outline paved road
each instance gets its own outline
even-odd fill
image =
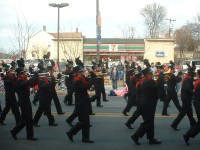
[[[10,131],[14,125],[14,119],[11,113],[8,114],[5,123],[8,125],[4,126],[0,126],[0,150],[19,150],[41,150],[77,150],[81,149],[94,150],[94,149],[101,150],[128,150],[139,149],[143,150],[150,149],[148,150],[155,149],[153,150],[160,149],[165,150],[174,149],[183,150],[190,149],[195,150],[199,149],[200,143],[200,137],[199,135],[194,139],[190,141],[191,145],[190,146],[186,146],[183,140],[182,135],[187,131],[189,126],[189,120],[185,117],[180,124],[181,131],[173,131],[170,127],[171,122],[173,121],[177,114],[177,111],[173,103],[170,104],[168,111],[171,115],[167,117],[160,115],[163,104],[159,100],[157,107],[155,123],[155,137],[164,141],[161,145],[149,145],[145,135],[141,140],[142,145],[138,146],[134,144],[130,137],[136,130],[139,126],[142,120],[141,116],[133,125],[134,129],[130,130],[124,124],[128,118],[128,117],[122,115],[121,113],[126,104],[125,100],[121,97],[114,96],[110,97],[108,95],[109,102],[104,102],[101,104],[105,107],[96,107],[95,103],[93,103],[93,111],[97,114],[91,117],[91,124],[92,124],[90,136],[95,142],[94,144],[86,144],[81,142],[81,131],[74,137],[74,143],[70,142],[65,134],[70,128],[65,122],[65,120],[73,110],[74,106],[65,106],[63,102],[64,97],[63,92],[59,91],[59,96],[61,104],[63,109],[66,113],[63,115],[57,115],[54,104],[52,102],[52,111],[56,121],[59,125],[56,127],[52,127],[48,126],[48,121],[45,115],[41,117],[39,124],[42,125],[38,128],[34,128],[35,136],[39,140],[35,142],[26,140],[26,134],[25,130],[24,130],[18,134],[18,141],[11,138]],[[0,98],[2,101],[2,105],[4,105],[4,96],[0,93]],[[33,106],[33,112],[35,112],[38,106]],[[132,108],[130,114],[136,109]],[[77,121],[75,119],[74,123]]]

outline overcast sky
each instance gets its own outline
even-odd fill
[[[33,24],[37,27],[38,31],[45,25],[47,28],[47,32],[57,32],[57,8],[50,7],[48,4],[53,2],[54,3],[69,3],[69,6],[64,8],[60,9],[60,27],[62,31],[67,32],[75,31],[76,27],[78,27],[80,32],[88,38],[92,37],[96,37],[96,0],[30,0],[1,0],[0,7],[0,48],[9,49],[13,49],[9,39],[13,36],[11,32],[10,26],[17,24],[17,13],[20,18],[24,15],[27,20],[29,24]],[[132,0],[99,0],[99,7],[101,12],[102,24],[102,38],[122,37],[122,29],[126,26],[133,27],[135,28],[134,35],[135,38],[143,38],[145,33],[145,27],[144,29],[143,19],[139,12],[146,5],[154,2],[158,3],[166,8],[167,12],[167,18],[171,18],[177,20],[173,23],[174,29],[178,28],[183,25],[188,21],[193,23],[195,15],[200,12],[200,0],[138,0],[140,1]],[[166,21],[167,25],[169,22]]]

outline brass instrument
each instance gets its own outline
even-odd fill
[[[39,77],[42,77],[49,76],[49,72],[45,73],[38,73]],[[30,77],[34,76],[36,74],[29,74]]]
[[[164,72],[165,76],[164,75],[164,80],[167,81],[170,79],[173,73],[171,68],[169,68],[167,72]]]
[[[106,73],[102,73],[102,71],[95,71],[94,73],[96,76],[96,78],[102,78],[108,74]]]

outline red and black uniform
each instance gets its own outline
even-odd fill
[[[186,75],[182,80],[181,97],[182,103],[182,107],[178,115],[174,121],[173,122],[171,126],[174,128],[177,128],[178,125],[186,114],[187,114],[188,118],[189,118],[190,124],[191,126],[195,125],[196,122],[193,116],[192,104],[193,88],[194,88],[193,83],[193,77],[192,77],[188,75]]]
[[[52,74],[50,77],[51,77],[51,81],[52,83],[50,87],[50,90],[51,96],[53,100],[58,114],[63,114],[62,108],[57,94],[55,87],[57,82],[56,83],[55,78]]]
[[[130,97],[128,99],[127,104],[122,113],[126,115],[127,111],[128,113],[132,107],[136,105],[135,103],[136,97],[136,79],[134,75],[132,75],[134,74],[130,75]]]
[[[179,102],[176,90],[176,87],[177,83],[181,81],[181,78],[176,77],[174,74],[172,74],[167,82],[167,94],[166,98],[164,102],[162,113],[162,115],[168,115],[167,113],[167,109],[171,100],[172,100],[179,112],[180,112],[181,108],[181,106]]]
[[[131,127],[132,129],[131,124],[133,124],[138,117],[142,114],[141,107],[140,103],[142,94],[141,87],[141,79],[139,79],[141,78],[137,79],[136,86],[136,97],[135,102],[137,107],[136,108],[136,109],[132,115],[128,120],[126,124],[127,127],[131,129]]]
[[[28,80],[27,79],[26,77],[18,77],[17,81],[16,82],[16,91],[18,95],[20,107],[21,108],[22,120],[11,130],[12,134],[16,135],[17,134],[26,126],[27,137],[28,139],[33,138],[34,134],[33,127],[33,123],[32,118],[33,120],[32,112],[32,108],[30,100],[30,87],[32,87],[36,85],[38,81],[38,78],[33,77]]]
[[[196,124],[189,129],[185,134],[184,136],[189,139],[190,137],[193,138],[200,132],[200,79],[196,80],[196,81],[194,85],[194,104],[193,102],[195,109],[198,121],[197,124]]]
[[[90,88],[94,82],[94,77],[90,77],[92,78],[88,81],[86,81],[84,77],[81,77],[75,76],[73,82],[73,90],[75,93],[75,104],[76,114],[77,112],[79,122],[74,126],[73,126],[67,134],[72,136],[75,135],[82,129],[82,140],[90,140],[89,136],[90,122],[89,113],[90,115],[90,104],[91,104],[89,95],[88,94],[87,90],[90,89]]]
[[[156,108],[158,97],[159,99],[158,90],[159,86],[158,85],[154,80],[149,78],[146,76],[144,76],[141,81],[141,89],[142,95],[140,101],[141,114],[143,118],[143,123],[141,123],[139,129],[131,137],[137,141],[138,141],[138,139],[143,137],[146,132],[147,135],[147,139],[149,139],[149,142],[154,141],[154,121]]]
[[[67,94],[64,99],[64,103],[67,105],[72,105],[73,101],[73,87],[72,89],[73,81],[73,75],[74,73],[72,69],[70,68],[72,67],[67,67],[65,73],[63,74],[67,75],[65,78],[65,84],[67,88]]]
[[[49,125],[53,125],[55,121],[55,120],[52,114],[51,113],[51,101],[52,97],[51,96],[51,92],[50,87],[54,84],[48,80],[47,79],[42,77],[43,78],[40,78],[38,83],[39,91],[39,106],[36,112],[33,120],[33,124],[36,126],[38,126],[39,118],[40,120],[41,115],[45,112],[46,115],[49,121]]]
[[[16,121],[16,124],[20,122],[21,120],[20,112],[19,109],[17,100],[15,94],[16,90],[15,85],[16,81],[16,77],[14,75],[9,74],[5,75],[2,79],[4,81],[5,95],[5,106],[2,113],[0,117],[0,123],[1,123],[5,124],[3,122],[5,119],[7,114],[10,110],[11,109]]]
[[[159,70],[158,69],[156,74],[158,74],[158,79],[157,80],[159,87],[159,95],[160,101],[163,101],[164,102],[166,98],[165,82],[164,76],[165,76],[163,72],[164,71]]]

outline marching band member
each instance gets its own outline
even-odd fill
[[[2,113],[0,117],[0,123],[1,125],[5,125],[4,121],[6,117],[6,116],[10,109],[11,109],[14,115],[16,123],[17,125],[21,120],[21,118],[19,109],[17,101],[15,94],[15,85],[16,79],[15,75],[16,73],[15,71],[10,69],[11,70],[8,70],[5,76],[2,76],[2,80],[4,81],[5,95],[5,106]]]
[[[133,129],[131,125],[132,124],[133,124],[138,117],[142,114],[140,101],[141,101],[142,92],[141,91],[141,78],[142,74],[139,72],[135,72],[136,84],[136,89],[135,87],[136,93],[136,98],[135,102],[137,107],[136,108],[136,109],[132,115],[127,121],[125,124],[129,129]]]
[[[89,110],[90,106],[90,98],[87,91],[92,85],[94,82],[94,78],[97,76],[93,73],[91,73],[91,77],[89,81],[86,81],[85,77],[82,72],[79,66],[77,66],[73,69],[75,73],[73,83],[73,89],[75,93],[75,106],[77,110],[77,113],[79,122],[74,126],[66,133],[69,139],[69,140],[73,142],[73,136],[77,134],[81,129],[82,131],[82,142],[87,143],[92,143],[95,141],[90,140],[90,134],[89,136],[90,126]]]
[[[47,117],[49,122],[49,126],[57,126],[57,123],[56,125],[55,120],[52,114],[51,113],[51,101],[52,97],[51,96],[51,92],[50,88],[53,84],[53,81],[50,81],[48,80],[46,75],[39,77],[38,88],[39,86],[39,94],[38,92],[39,96],[38,95],[39,102],[39,106],[37,110],[33,119],[33,123],[35,127],[39,127],[38,123],[41,116],[44,113],[44,111]]]
[[[127,112],[129,112],[132,107],[135,106],[136,92],[136,81],[134,69],[132,68],[133,69],[129,70],[130,74],[130,85],[129,89],[130,91],[130,95],[128,99],[127,104],[122,112],[125,116],[128,116]]]
[[[57,114],[61,115],[65,113],[63,112],[62,109],[58,96],[55,87],[56,89],[56,85],[57,83],[53,74],[53,71],[51,70],[49,70],[50,74],[50,79],[52,83],[50,87],[50,90],[51,96],[53,100],[56,107],[57,113]]]
[[[178,111],[180,112],[181,108],[181,106],[179,102],[176,90],[176,84],[181,81],[181,79],[176,77],[174,74],[175,73],[174,68],[174,66],[172,65],[167,66],[170,68],[170,72],[165,75],[167,79],[167,94],[166,98],[164,102],[162,113],[162,115],[169,116],[168,112],[167,114],[167,109],[171,100],[172,100]]]
[[[72,105],[73,101],[73,91],[72,87],[73,79],[73,61],[72,63],[68,63],[66,66],[66,71],[65,69],[64,75],[66,75],[65,78],[65,84],[67,88],[67,93],[64,99],[64,103],[67,105]]]
[[[154,138],[154,121],[156,108],[157,104],[158,96],[158,85],[152,78],[152,74],[149,66],[141,71],[143,75],[143,77],[141,81],[141,90],[142,94],[140,103],[141,109],[141,114],[143,118],[143,123],[141,123],[139,128],[131,137],[134,142],[136,145],[140,145],[139,138],[142,138],[146,132],[147,136],[148,141],[149,139],[149,144],[161,144],[161,141]]]
[[[193,80],[194,74],[194,69],[192,68],[188,68],[187,73],[187,74],[182,80],[181,97],[182,102],[182,106],[178,115],[172,123],[171,126],[175,131],[181,130],[177,127],[178,125],[186,114],[187,114],[188,117],[190,122],[190,126],[194,126],[196,123],[196,121],[193,116],[192,103],[193,91],[194,87],[193,84],[194,78]]]
[[[158,77],[157,78],[156,80],[159,86],[159,96],[161,102],[162,100],[164,104],[166,97],[165,82],[165,78],[164,69],[163,65],[159,65],[157,66],[157,70],[156,74],[153,75]]]
[[[104,80],[104,75],[105,71],[103,67],[102,68],[101,64],[97,64],[99,65],[93,69],[94,73],[98,76],[95,79],[94,83],[95,95],[91,97],[91,100],[92,102],[95,101],[96,98],[96,106],[99,107],[104,107],[101,104],[101,95],[102,93],[103,100],[104,102],[108,102],[109,100],[106,99],[105,89]]]
[[[32,112],[32,108],[30,100],[30,87],[32,87],[37,84],[38,80],[38,77],[34,77],[34,76],[28,80],[27,77],[27,75],[25,71],[21,71],[18,76],[16,83],[16,92],[17,92],[20,104],[19,103],[21,110],[22,120],[11,130],[11,134],[14,139],[17,140],[17,135],[26,125],[27,139],[28,140],[32,140],[34,141],[38,139],[34,138],[33,123],[32,118],[33,120]]]
[[[195,81],[194,88],[194,100],[193,104],[195,108],[196,113],[198,121],[197,124],[196,124],[189,129],[183,136],[184,140],[187,145],[189,145],[189,142],[190,138],[194,138],[200,131],[200,70],[197,70],[197,80]]]

